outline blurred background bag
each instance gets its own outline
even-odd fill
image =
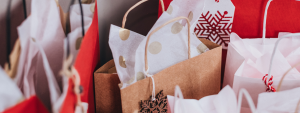
[[[95,94],[96,112],[115,113],[120,113],[122,112],[121,101],[120,89],[118,85],[120,82],[116,69],[115,64],[113,59],[108,62],[95,71],[94,76]]]

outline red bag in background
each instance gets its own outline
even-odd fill
[[[232,28],[232,32],[234,32],[242,38],[249,38],[262,37],[263,21],[265,7],[268,1],[266,0],[231,0],[235,7],[235,11]],[[274,37],[278,37],[279,32],[300,32],[300,21],[299,23],[300,17],[300,1],[292,0],[274,0],[268,10],[267,24],[266,27],[267,28],[266,35],[267,38]],[[222,75],[224,74],[225,62],[226,62],[227,50],[223,49],[222,54]],[[169,5],[172,0],[164,0],[165,9],[167,9]],[[161,6],[159,2],[158,17],[162,14]]]
[[[29,98],[30,99],[25,100],[18,104],[4,111],[3,113],[20,113],[24,112],[33,113],[48,113],[48,111],[44,105],[42,103],[36,96],[33,96]]]
[[[97,64],[99,63],[100,52],[99,47],[99,42],[98,23],[97,6],[97,2],[95,2],[95,8],[94,15],[91,26],[90,27],[82,40],[79,53],[75,61],[74,67],[76,68],[80,76],[80,82],[83,88],[83,92],[81,96],[81,101],[84,102],[88,103],[88,113],[95,113],[94,98],[93,74]],[[63,105],[61,109],[61,113],[74,113],[77,101],[76,96],[73,90],[74,84],[70,80],[69,85],[69,87],[68,92]]]
[[[249,37],[253,38],[258,37],[262,37],[262,34],[264,9],[268,1],[264,0],[231,0],[232,2],[235,6],[235,13],[233,23],[232,32],[234,32],[243,38],[244,37]],[[292,0],[274,0],[268,10],[268,12],[266,37],[278,37],[278,33],[281,32],[300,32],[300,22],[299,24],[300,16],[300,1]],[[164,0],[164,3],[166,10],[172,0]],[[158,15],[160,16],[162,14],[161,5],[159,5]]]

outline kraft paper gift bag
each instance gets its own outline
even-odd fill
[[[111,49],[115,62],[116,69],[118,70],[117,72],[121,82],[120,87],[121,89],[127,87],[132,81],[133,83],[133,75],[135,75],[134,66],[135,68],[135,54],[137,49],[139,45],[145,38],[146,37],[133,31],[131,31],[125,28],[126,18],[130,11],[137,7],[141,4],[147,1],[148,0],[141,0],[129,9],[125,14],[123,18],[122,24],[122,28],[114,25],[111,25],[110,29],[109,38],[109,45]],[[137,80],[145,79],[142,77]]]
[[[148,74],[148,78],[141,80],[121,90],[122,110],[124,113],[139,112],[137,111],[143,112],[144,110],[151,109],[150,106],[145,106],[141,108],[142,102],[146,102],[143,104],[147,104],[148,99],[149,101],[149,105],[156,94],[155,92],[162,92],[166,95],[173,95],[175,86],[178,85],[184,89],[183,94],[188,98],[199,99],[205,96],[215,94],[220,91],[221,71],[221,55],[222,47],[205,39],[201,40],[210,50],[192,58],[191,57],[189,51],[191,51],[191,48],[186,48],[186,56],[185,60],[178,63],[167,68],[152,76]],[[180,19],[186,19],[189,25],[188,19],[184,17],[179,17],[168,22],[171,23]],[[182,37],[182,40],[189,40],[188,37],[185,36],[185,38]],[[148,60],[144,60],[144,62],[154,62],[150,59]],[[192,47],[190,43],[189,43],[184,46]],[[160,27],[152,31],[158,31],[162,26]],[[148,46],[143,46],[147,49],[144,51],[148,51]],[[150,55],[148,56],[144,54],[144,57],[150,58]],[[150,66],[149,70],[150,72],[152,68]],[[144,64],[142,68],[146,68]],[[169,23],[165,23],[166,26]],[[171,37],[167,36],[163,38]],[[152,94],[152,98],[148,98],[151,96]],[[184,34],[189,35],[189,33]],[[176,55],[172,57],[177,57]],[[162,97],[161,95],[158,97]],[[164,110],[167,108],[163,108]]]
[[[295,34],[291,34],[285,35],[281,37],[275,43],[270,43],[267,45],[262,45],[266,48],[264,48],[267,52],[256,58],[256,61],[250,58],[246,58],[245,60],[238,69],[234,75],[233,86],[234,91],[237,93],[241,88],[245,88],[250,94],[253,99],[254,103],[257,103],[258,99],[258,94],[268,91],[274,92],[278,89],[275,88],[278,86],[279,80],[286,71],[286,70],[290,69],[292,65],[290,64],[289,63],[280,50],[276,49],[281,47],[277,44],[281,44],[286,46],[293,43],[291,43],[292,38],[297,37],[299,36],[299,32]],[[281,89],[284,90],[292,89],[298,87],[300,87],[299,83],[300,81],[299,71],[296,69],[292,69],[284,81],[288,83],[283,84]],[[252,52],[255,50],[262,48],[263,47],[256,48],[249,44],[244,46],[254,47],[252,48]],[[285,43],[282,41],[290,41],[290,43]],[[243,107],[245,107],[247,103],[243,103]],[[287,37],[290,37],[286,39],[283,39]],[[255,43],[257,44],[256,46],[260,44]],[[289,50],[291,49],[287,49],[285,50]],[[258,55],[258,51],[257,54],[255,55]],[[299,46],[299,41],[298,44]]]
[[[115,113],[120,113],[122,112],[121,101],[120,89],[118,85],[120,82],[116,69],[115,65],[114,60],[111,60],[105,64],[95,71],[94,76],[95,94],[96,112]]]
[[[234,92],[232,88],[229,86],[224,87],[218,94],[204,97],[199,100],[193,99],[185,99],[183,98],[184,96],[181,91],[179,87],[180,86],[176,86],[175,93],[175,97],[173,96],[169,96],[168,94],[168,109],[170,109],[171,110],[167,112],[170,113],[251,113],[251,110],[255,112],[255,107],[253,102],[247,91],[243,89],[239,92],[238,99]],[[251,108],[252,109],[241,109],[240,105],[243,98],[241,98],[244,94]]]

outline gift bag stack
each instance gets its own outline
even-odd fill
[[[106,11],[104,5],[110,6],[112,4],[102,4],[92,0],[71,0],[65,13],[57,0],[31,0],[31,12],[25,20],[17,28],[19,38],[11,49],[11,19],[16,17],[11,16],[11,0],[8,0],[6,11],[6,26],[7,34],[5,38],[7,43],[6,52],[7,57],[5,65],[0,68],[0,112],[7,113],[17,113],[21,112],[36,113],[147,113],[292,113],[298,113],[300,108],[300,24],[300,16],[300,1],[290,0],[253,0],[249,1],[239,0],[157,0],[158,17],[147,33],[143,34],[135,31],[129,21],[137,9],[151,0],[137,0],[120,18],[119,24],[111,23],[108,29],[100,30],[99,21],[105,21],[99,14],[105,13],[111,15],[110,10]],[[105,54],[100,53],[101,38],[106,38],[113,58],[103,65],[99,65]],[[102,32],[107,32],[109,37],[99,37]],[[24,0],[22,5],[26,6],[26,1]]]

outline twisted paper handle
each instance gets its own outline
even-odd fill
[[[263,40],[263,45],[265,43],[266,31],[266,26],[267,14],[269,6],[272,1],[273,0],[269,0],[267,3],[265,10],[264,16],[263,27],[263,38],[262,36]]]

